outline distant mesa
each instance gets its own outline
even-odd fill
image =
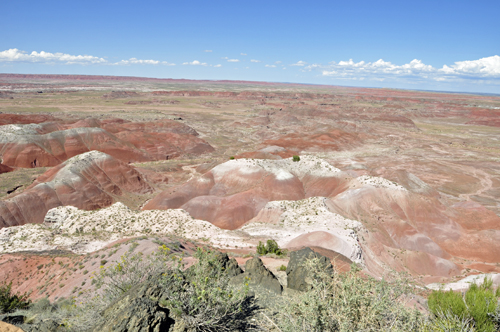
[[[97,151],[91,151],[76,156],[49,170],[40,176],[22,193],[9,199],[0,201],[0,228],[21,225],[28,223],[42,223],[45,215],[48,210],[55,207],[68,205],[87,210],[93,210],[109,206],[115,202],[117,198],[127,194],[143,194],[150,193],[154,190],[146,181],[140,172],[133,167],[107,154]]]
[[[0,155],[3,164],[12,167],[30,168],[37,167],[54,166],[76,155],[93,150],[97,150],[106,153],[127,163],[171,159],[187,154],[197,155],[215,151],[206,141],[197,137],[198,133],[190,127],[177,121],[169,120],[163,120],[152,122],[134,123],[119,119],[98,120],[91,118],[84,119],[73,122],[58,121],[50,122],[43,122],[46,118],[33,118],[41,122],[27,124],[28,118],[4,115],[3,120],[11,123],[0,126]]]

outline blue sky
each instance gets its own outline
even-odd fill
[[[126,1],[55,1],[51,0],[33,1],[0,1],[0,73],[86,74],[134,76],[169,78],[245,80],[438,90],[500,93],[500,1],[450,1],[446,0],[420,1],[217,1]]]

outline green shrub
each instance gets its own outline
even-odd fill
[[[451,291],[433,291],[429,296],[428,303],[430,311],[437,317],[441,314],[451,314],[461,320],[468,319],[472,321],[476,331],[484,332],[497,331],[494,316],[498,306],[497,302],[500,294],[493,289],[493,285],[490,279],[485,278],[483,284],[479,286],[476,284],[471,284],[469,288],[464,295]]]
[[[286,255],[286,251],[279,248],[278,243],[274,240],[267,240],[267,242],[265,246],[260,240],[257,249],[257,253],[260,255],[274,254],[280,256]]]
[[[300,157],[297,155],[293,155],[292,159],[295,163],[296,162],[300,161]]]
[[[233,160],[236,158],[233,156],[232,156],[228,159]]]
[[[281,265],[278,269],[278,271],[286,271],[287,267],[285,265]]]
[[[433,291],[430,295],[428,299],[428,304],[430,311],[436,315],[441,312],[449,312],[455,316],[459,317],[463,317],[467,315],[467,310],[465,302],[463,301],[462,294],[450,290],[448,291]]]
[[[4,283],[0,285],[0,313],[9,313],[14,311],[18,309],[23,309],[28,307],[31,302],[28,298],[28,294],[24,293],[24,294],[15,293],[17,294],[12,294],[12,281],[8,284]]]

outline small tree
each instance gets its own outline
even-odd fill
[[[274,254],[279,255],[277,256],[285,255],[286,251],[279,248],[278,244],[275,240],[269,239],[271,240],[267,240],[267,242],[265,246],[261,241],[259,241],[259,245],[257,247],[257,252],[259,255]]]
[[[267,254],[267,250],[265,245],[260,241],[259,242],[259,243],[257,247],[257,254],[260,255],[265,255]]]

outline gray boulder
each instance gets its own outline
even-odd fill
[[[226,270],[229,277],[233,277],[243,273],[242,269],[239,266],[237,262],[234,258],[230,259],[229,258],[227,254],[228,253],[217,252],[217,257],[222,267]]]
[[[279,281],[274,274],[265,267],[261,259],[256,257],[247,261],[245,265],[245,272],[236,276],[231,279],[231,283],[235,285],[241,285],[248,281],[251,290],[259,294],[259,291],[264,290],[276,294],[281,295],[282,291],[282,287]]]
[[[287,286],[288,288],[300,291],[306,291],[312,287],[308,281],[310,273],[305,264],[308,259],[318,258],[320,266],[329,274],[333,274],[333,267],[330,261],[327,257],[315,252],[308,247],[298,251],[294,251],[290,253],[290,260],[286,270],[287,278]]]

